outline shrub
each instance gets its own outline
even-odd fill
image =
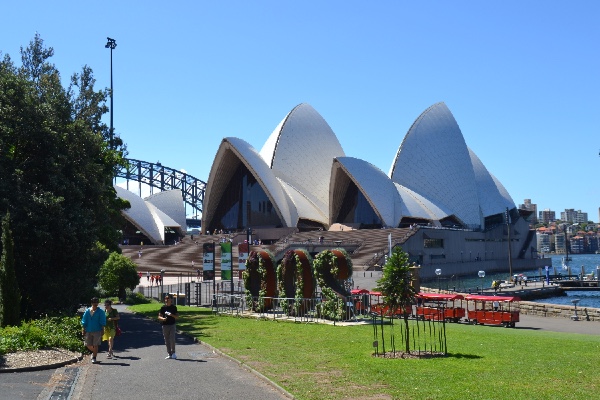
[[[125,303],[129,305],[143,304],[147,304],[151,302],[151,300],[147,298],[141,293],[138,292],[136,293],[128,289],[126,293],[126,298]]]
[[[0,330],[0,354],[4,354],[19,351],[27,351],[48,348],[60,348],[74,351],[83,352],[85,348],[82,340],[80,319],[77,315],[72,317],[47,317],[27,322],[23,322],[19,327],[8,327]]]

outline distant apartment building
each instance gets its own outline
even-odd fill
[[[575,211],[574,209],[565,209],[565,211],[561,213],[561,220],[567,222],[579,224],[587,223],[588,221],[588,214],[583,212],[580,210]]]
[[[551,238],[552,236],[546,233],[542,233],[538,232],[536,235],[538,252],[543,253],[547,253],[551,252],[552,247]]]
[[[529,218],[529,222],[535,225],[538,221],[537,214],[537,204],[533,204],[531,203],[531,199],[524,199],[524,204],[519,204],[519,209],[524,210],[531,211],[532,213],[531,217]]]
[[[594,253],[599,250],[598,242],[599,236],[594,232],[587,232],[584,237],[585,239],[585,249],[587,253]]]
[[[569,242],[570,248],[570,253],[575,254],[580,254],[585,252],[584,238],[581,236],[577,235],[570,238]]]
[[[551,211],[550,209],[546,209],[544,210],[539,212],[539,214],[538,221],[542,223],[547,224],[556,221],[555,212],[556,211]]]
[[[565,234],[563,233],[558,233],[554,235],[555,253],[558,254],[565,254],[566,252],[566,245]]]

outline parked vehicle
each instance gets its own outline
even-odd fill
[[[515,327],[515,323],[519,321],[518,303],[520,299],[519,297],[511,296],[468,295],[464,298],[467,302],[467,321],[474,324],[502,325],[506,327]]]
[[[465,317],[465,309],[463,306],[464,297],[459,294],[427,293],[419,293],[417,297],[416,318],[424,320],[445,321],[449,321],[458,322]]]
[[[369,293],[371,300],[370,312],[375,314],[389,317],[393,315],[397,317],[403,317],[405,313],[412,316],[413,314],[412,306],[405,307],[404,312],[399,308],[392,310],[386,305],[384,303],[382,294],[379,292],[371,292]]]

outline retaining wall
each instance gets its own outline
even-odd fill
[[[520,301],[520,310],[521,314],[548,317],[565,318],[569,319],[575,315],[575,306],[548,304],[525,301]],[[577,313],[580,320],[600,321],[600,309],[596,308],[591,308],[581,307],[577,306]]]

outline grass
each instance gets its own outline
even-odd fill
[[[448,356],[442,358],[420,359],[383,359],[372,356],[373,326],[338,326],[309,324],[214,315],[207,309],[179,306],[178,328],[215,347],[266,376],[300,399],[507,399],[587,399],[600,398],[600,380],[597,374],[597,367],[600,363],[600,336],[596,336],[459,324],[446,324]],[[130,307],[154,319],[161,304],[150,304]],[[386,328],[386,343],[390,330]]]

